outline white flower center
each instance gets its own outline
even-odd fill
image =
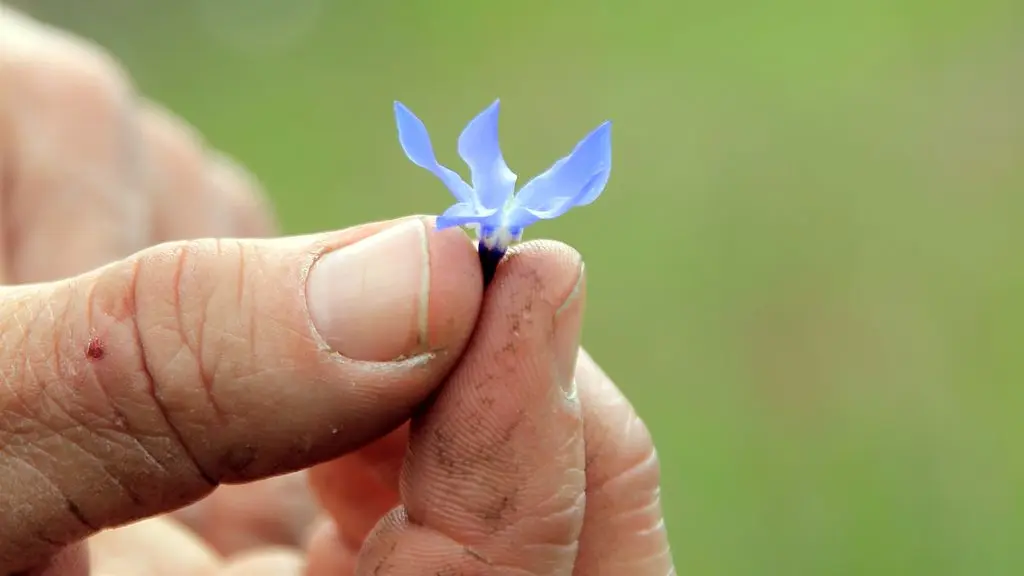
[[[512,243],[520,240],[522,236],[522,231],[515,232],[506,226],[502,226],[492,229],[485,228],[479,232],[479,240],[486,249],[505,251]]]

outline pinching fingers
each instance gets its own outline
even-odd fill
[[[532,574],[571,574],[585,505],[583,426],[574,381],[585,289],[582,261],[576,252],[560,243],[527,243],[513,251],[499,270],[487,297],[471,347],[432,405],[412,421],[408,453],[400,487],[402,506],[387,516],[368,539],[358,563],[357,573],[434,574],[441,570],[463,571],[509,569]]]

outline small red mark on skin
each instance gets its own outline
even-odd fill
[[[92,360],[101,360],[105,355],[105,351],[103,345],[98,337],[93,337],[89,342],[86,348],[86,356]]]

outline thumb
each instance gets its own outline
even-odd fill
[[[363,226],[337,233],[272,240],[209,240],[161,245],[87,274],[57,283],[0,288],[0,528],[0,574],[39,564],[61,547],[98,530],[180,507],[209,493],[218,483],[243,481],[284,473],[334,458],[381,435],[405,421],[448,372],[468,342],[480,305],[482,284],[475,252],[459,230],[436,232],[428,219],[415,218]]]

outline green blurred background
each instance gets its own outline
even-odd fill
[[[289,232],[315,231],[412,213],[437,213],[451,201],[441,183],[406,160],[397,143],[390,103],[400,98],[427,123],[442,161],[456,167],[455,140],[464,123],[496,97],[502,97],[502,141],[507,159],[523,180],[542,170],[603,119],[614,120],[614,175],[600,202],[530,230],[530,237],[556,237],[577,247],[588,261],[590,296],[585,343],[627,393],[654,433],[663,462],[665,507],[679,573],[707,575],[934,574],[1024,574],[1024,454],[1015,446],[1024,431],[1024,270],[1020,257],[1024,234],[1024,4],[1019,0],[568,1],[92,0],[20,0],[11,4],[94,39],[123,60],[142,90],[196,124],[211,142],[246,163],[269,188]]]

